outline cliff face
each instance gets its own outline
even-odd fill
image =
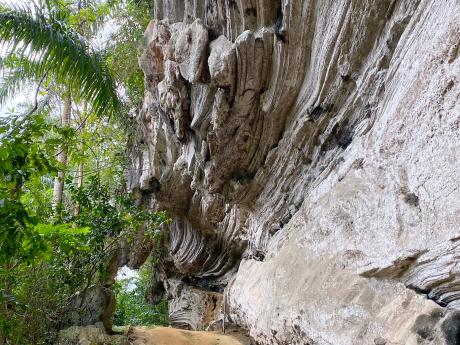
[[[178,326],[196,329],[223,318],[246,329],[257,343],[269,344],[460,344],[460,276],[459,243],[460,229],[460,137],[460,2],[451,0],[155,0],[155,18],[146,30],[146,44],[140,63],[145,74],[146,94],[142,111],[137,116],[138,131],[129,149],[132,162],[129,185],[151,210],[166,209],[173,218],[166,257],[155,273],[158,282],[153,299],[165,292],[170,301],[171,322]]]

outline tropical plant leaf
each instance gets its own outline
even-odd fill
[[[43,11],[38,8],[30,8],[23,5],[15,5],[0,3],[0,38],[9,54],[13,53],[26,60],[32,62],[27,73],[32,74],[39,78],[47,73],[52,73],[56,78],[56,82],[68,84],[77,97],[88,100],[97,114],[102,115],[112,113],[119,109],[119,102],[116,91],[115,83],[107,69],[102,55],[94,51],[76,31],[66,24],[61,11]]]
[[[27,85],[27,81],[23,78],[20,70],[13,71],[9,71],[3,74],[2,78],[0,80],[0,105],[5,103],[7,99],[11,99],[21,91]]]

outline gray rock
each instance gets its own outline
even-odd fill
[[[182,281],[185,291],[195,289],[203,292],[202,302],[213,292],[223,293],[220,318],[247,329],[258,344],[371,344],[380,336],[389,344],[452,344],[458,335],[455,310],[459,305],[456,239],[460,222],[459,104],[460,88],[460,61],[459,57],[460,5],[456,0],[392,1],[388,0],[324,1],[302,0],[226,2],[157,0],[155,17],[146,32],[147,44],[140,62],[146,76],[146,95],[143,107],[137,117],[137,140],[128,149],[132,161],[128,184],[151,210],[166,209],[172,217],[168,249],[161,268],[173,316],[190,327],[200,327],[206,308],[189,308],[199,304],[196,294],[176,294],[173,282]],[[175,72],[170,80],[164,68],[178,64],[183,85]],[[234,69],[226,57],[234,52]],[[188,108],[188,117],[177,112]]]
[[[204,67],[206,62],[206,49],[208,42],[208,32],[202,23],[200,19],[198,19],[181,31],[175,44],[175,60],[179,63],[181,75],[191,83],[196,83],[202,80]]]
[[[57,343],[59,345],[128,345],[129,341],[125,335],[113,335],[111,336],[104,332],[104,328],[102,324],[95,324],[97,325],[86,326],[84,327],[74,326],[61,331]]]
[[[106,330],[110,332],[112,328],[111,317],[115,309],[116,302],[114,293],[111,288],[105,287],[99,284],[94,284],[84,291],[74,297],[71,303],[68,314],[66,316],[67,320],[61,320],[61,324],[65,326],[75,325],[76,326],[86,326],[95,324],[100,322],[104,324]]]
[[[215,40],[210,43],[210,54],[208,60],[209,69],[210,71],[211,79],[218,87],[229,87],[233,86],[235,79],[235,68],[236,60],[235,51],[233,48],[232,44],[225,36],[221,35]]]

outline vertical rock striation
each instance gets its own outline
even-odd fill
[[[155,0],[155,17],[145,31],[146,44],[139,63],[145,74],[146,93],[143,106],[136,118],[137,132],[128,149],[132,164],[128,185],[151,210],[166,209],[173,218],[166,255],[155,276],[162,282],[171,301],[171,323],[188,328],[200,328],[221,317],[247,329],[258,344],[457,344],[460,338],[458,309],[460,297],[458,243],[460,216],[460,165],[459,161],[460,93],[460,3],[455,0],[180,0]]]

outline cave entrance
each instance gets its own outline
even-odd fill
[[[129,326],[169,326],[168,309],[168,305],[166,300],[162,300],[157,304],[150,303],[148,297],[152,288],[152,265],[151,260],[147,260],[138,270],[132,269],[125,265],[118,270],[114,286],[116,302],[116,308],[112,318],[112,322],[114,331],[120,331]]]

